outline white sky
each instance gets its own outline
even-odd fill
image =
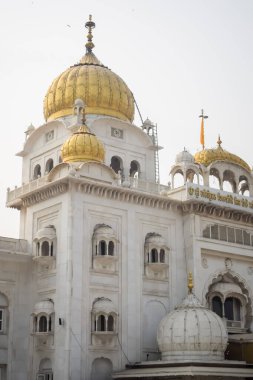
[[[159,142],[164,148],[160,155],[160,175],[163,183],[167,183],[169,168],[174,163],[175,155],[185,147],[193,153],[200,149],[199,137],[200,123],[198,116],[202,107],[209,116],[206,126],[206,146],[211,147],[216,146],[217,136],[220,132],[224,148],[240,156],[252,166],[252,120],[250,112],[253,100],[253,0],[247,0],[65,0],[0,0],[0,82],[1,138],[0,161],[0,236],[18,237],[19,211],[5,208],[6,188],[21,184],[21,159],[14,154],[22,149],[26,127],[32,122],[36,127],[43,123],[43,98],[52,80],[71,65],[76,64],[85,51],[86,31],[84,25],[91,13],[96,24],[94,32],[95,53],[102,62],[123,78],[134,94],[142,114],[158,124]],[[140,125],[140,120],[136,116],[135,124]]]

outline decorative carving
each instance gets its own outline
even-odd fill
[[[54,130],[52,130],[48,132],[45,134],[45,141],[48,142],[49,142],[49,141],[54,139]]]
[[[76,187],[77,191],[81,191],[87,194],[91,194],[106,198],[142,205],[148,207],[166,210],[172,210],[176,212],[182,212],[185,214],[194,213],[198,214],[213,215],[220,218],[228,219],[253,225],[253,215],[247,210],[229,210],[224,208],[224,206],[215,205],[211,205],[204,203],[199,200],[192,200],[185,202],[183,202],[162,196],[157,194],[143,193],[136,189],[110,185],[103,183],[98,183],[92,182],[84,178],[69,177],[62,178],[57,184],[49,183],[45,186],[38,188],[31,193],[27,192],[27,195],[21,194],[11,201],[7,202],[8,207],[13,207],[20,209],[21,205],[26,207],[53,197],[61,193],[66,192],[72,183]]]
[[[48,188],[44,190],[41,189],[37,192],[22,199],[22,203],[24,207],[28,207],[34,204],[51,198],[59,194],[67,191],[68,187],[68,185],[64,183],[60,183],[60,184],[53,185]]]
[[[202,257],[202,267],[206,269],[207,267],[208,269],[208,261],[206,257]]]
[[[112,126],[111,131],[111,136],[118,138],[123,139],[123,130],[122,130],[118,128],[113,128]]]
[[[225,266],[227,270],[230,270],[232,267],[233,263],[231,259],[230,258],[226,258],[225,261]]]
[[[238,222],[245,222],[243,223],[248,224],[252,225],[253,223],[253,215],[248,212],[244,211],[232,210],[228,210],[224,209],[224,207],[216,205],[209,205],[194,201],[190,203],[183,203],[182,205],[182,209],[185,215],[186,214],[192,213],[201,214],[214,215],[214,216],[226,219],[234,220]]]

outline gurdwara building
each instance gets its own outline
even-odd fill
[[[162,350],[162,360],[174,360],[170,353],[176,350],[175,361],[183,360],[186,340],[189,344],[186,359],[193,360],[196,352],[209,360],[224,359],[244,363],[248,369],[253,361],[252,308],[253,294],[253,173],[249,165],[242,159],[224,149],[220,139],[216,148],[202,150],[193,155],[185,150],[178,154],[170,173],[171,183],[167,186],[159,184],[158,142],[156,125],[147,119],[139,126],[134,125],[135,98],[127,85],[120,77],[99,61],[93,52],[92,30],[95,25],[91,18],[86,24],[88,35],[85,54],[78,63],[67,69],[52,82],[44,99],[45,124],[36,128],[31,125],[26,132],[26,140],[19,154],[23,162],[21,186],[7,190],[7,206],[20,211],[20,239],[0,237],[0,380],[105,380],[125,369],[126,364],[160,360]],[[177,309],[187,294],[187,280],[190,271],[194,277],[194,293],[185,304],[196,309],[189,322],[180,323],[183,308]],[[163,342],[163,333],[170,330],[170,343]],[[207,328],[201,329],[201,320],[205,321]],[[178,176],[183,180],[178,187]]]

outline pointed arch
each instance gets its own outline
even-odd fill
[[[235,272],[231,270],[227,270],[222,271],[218,271],[211,275],[209,277],[204,287],[202,296],[204,304],[208,305],[208,295],[210,294],[211,288],[214,284],[221,282],[231,282],[239,286],[241,290],[242,294],[247,300],[245,307],[245,327],[249,328],[252,321],[253,312],[252,309],[252,292],[251,288],[246,281],[240,274]]]

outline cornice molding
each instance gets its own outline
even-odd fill
[[[188,200],[188,201],[182,203],[182,210],[184,215],[191,214],[196,214],[208,216],[213,216],[217,218],[229,219],[233,221],[240,222],[248,224],[253,224],[253,214],[245,211],[235,210],[229,208],[225,208],[222,206],[206,204],[206,203],[199,201]]]
[[[76,191],[97,196],[108,199],[118,201],[130,203],[146,207],[155,208],[165,210],[169,210],[180,213],[184,215],[190,214],[194,214],[217,217],[231,220],[236,222],[240,222],[253,225],[253,213],[228,207],[207,203],[201,200],[191,200],[181,201],[170,198],[166,195],[162,195],[151,193],[141,191],[137,189],[117,186],[102,182],[94,181],[85,177],[79,178],[68,174],[68,176],[46,184],[30,192],[23,195],[7,204],[7,206],[19,209],[22,207],[29,207],[35,204],[46,200],[73,189]]]

